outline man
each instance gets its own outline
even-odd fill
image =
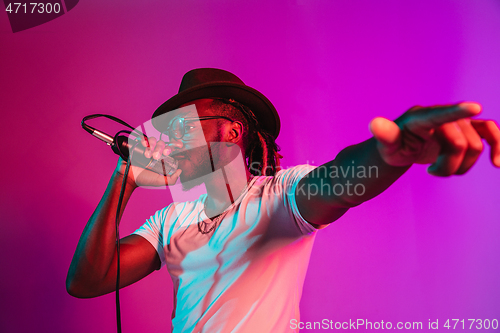
[[[182,80],[180,92],[157,109],[153,116],[153,125],[169,137],[168,143],[152,138],[143,141],[146,157],[159,159],[169,154],[178,160],[179,169],[168,177],[134,166],[127,177],[120,217],[135,187],[171,185],[179,179],[186,189],[204,183],[208,193],[193,201],[174,203],[159,211],[133,234],[120,240],[120,287],[127,286],[166,264],[173,281],[175,298],[172,324],[174,332],[291,332],[290,320],[299,318],[299,303],[311,249],[317,230],[336,220],[348,210],[381,193],[395,181],[414,163],[432,163],[428,171],[438,177],[465,173],[476,161],[483,148],[482,137],[491,145],[491,158],[494,165],[500,168],[500,130],[494,122],[468,119],[480,113],[480,106],[474,103],[429,107],[413,107],[394,122],[376,117],[369,126],[375,138],[342,150],[335,159],[320,167],[300,166],[280,171],[278,149],[274,141],[279,134],[280,124],[277,112],[267,98],[228,72],[215,69],[197,69],[187,73]],[[70,294],[77,297],[93,297],[112,292],[115,288],[116,275],[115,222],[120,187],[126,163],[120,160],[102,199],[83,232],[68,273],[67,288]],[[350,166],[377,172],[373,177],[340,172]]]

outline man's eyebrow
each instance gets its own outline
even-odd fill
[[[170,125],[172,121],[177,118],[187,118],[188,116],[188,114],[186,113],[182,113],[175,115],[170,118],[168,122]]]

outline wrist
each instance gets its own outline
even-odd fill
[[[121,188],[123,181],[123,174],[115,170],[112,175],[110,181],[113,185],[114,186],[118,186],[116,187]],[[127,192],[131,193],[138,187],[136,183],[131,179],[127,176],[125,188],[125,192]]]

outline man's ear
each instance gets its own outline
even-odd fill
[[[231,126],[229,134],[229,142],[236,144],[242,140],[244,129],[242,123],[238,121],[234,121],[230,126]]]

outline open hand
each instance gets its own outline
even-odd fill
[[[425,107],[417,106],[410,109],[393,122],[385,118],[379,117],[372,120],[370,124],[370,129],[376,140],[379,152],[386,163],[395,166],[406,166],[414,163],[431,164],[427,171],[432,175],[441,176],[459,175],[468,171],[477,160],[483,149],[483,138],[490,145],[492,162],[496,167],[500,167],[500,130],[497,124],[491,120],[473,120],[469,118],[478,115],[481,111],[481,106],[477,103],[466,102],[452,105]]]

